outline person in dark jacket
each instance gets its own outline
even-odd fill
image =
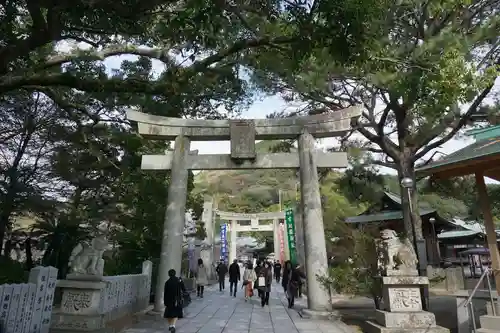
[[[290,261],[286,261],[284,264],[283,270],[283,274],[281,284],[285,293],[287,293],[288,285],[289,278],[292,270],[292,266]]]
[[[269,305],[269,296],[271,291],[272,277],[272,267],[271,263],[267,262],[266,262],[259,272],[258,279],[258,285],[257,285],[259,292],[261,300],[261,306],[264,307],[264,305]],[[259,280],[264,280],[262,285]]]
[[[216,268],[216,270],[218,277],[219,287],[220,291],[226,290],[225,289],[225,277],[228,271],[226,264],[225,264],[222,260]]]
[[[257,277],[259,277],[260,272],[263,268],[260,261],[257,261],[254,270],[256,274]],[[257,281],[254,282],[254,287],[257,288],[258,292],[259,298],[261,295],[261,291],[257,287]]]
[[[177,319],[183,316],[182,311],[182,302],[183,298],[182,293],[182,288],[180,279],[176,275],[176,271],[172,269],[168,271],[169,279],[165,282],[164,291],[164,301],[165,309],[164,316],[167,320],[169,325],[169,332],[175,333],[175,327]]]
[[[180,286],[182,295],[182,303],[180,316],[178,317],[179,319],[183,318],[183,308],[187,306],[191,303],[191,298],[189,292],[187,292],[185,285],[181,277],[179,277]]]
[[[281,282],[280,281],[282,266],[281,264],[277,259],[274,265],[274,276],[276,280],[277,283]]]
[[[238,283],[241,279],[240,272],[240,268],[236,259],[235,259],[229,268],[229,274],[230,290],[230,294],[234,297],[236,297],[236,292]]]
[[[305,275],[301,270],[299,265],[295,265],[290,274],[287,291],[288,299],[288,308],[293,308],[295,298],[296,298],[301,280],[305,278]]]

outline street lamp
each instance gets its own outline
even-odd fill
[[[401,181],[401,185],[407,192],[408,197],[409,215],[410,220],[413,244],[415,250],[417,262],[417,267],[419,276],[422,276],[422,263],[420,259],[420,253],[417,241],[415,223],[413,217],[413,205],[411,193],[414,183],[413,179],[408,177],[404,177]],[[427,303],[426,290],[422,285],[420,288],[421,292],[422,305],[425,312],[428,308]]]
[[[432,237],[434,245],[433,253],[434,263],[438,262],[439,264],[440,260],[440,257],[439,242],[436,231],[435,226],[436,219],[433,217],[429,218],[429,220],[431,224],[432,230]]]

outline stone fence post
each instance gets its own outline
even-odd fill
[[[24,284],[10,284],[0,285],[0,331],[3,333],[48,333],[50,325],[53,301],[58,269],[51,267],[43,267],[39,266],[34,268],[30,271],[28,283]]]

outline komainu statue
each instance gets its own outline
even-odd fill
[[[379,241],[380,261],[379,265],[381,269],[389,275],[389,272],[399,271],[400,273],[405,272],[409,274],[416,274],[417,270],[417,257],[414,249],[408,238],[407,238],[402,242],[399,238],[394,230],[386,229],[380,232],[381,237]]]
[[[90,243],[86,242],[81,242],[72,250],[69,261],[70,273],[77,275],[89,275],[102,276],[104,269],[104,260],[102,256],[108,245],[108,242],[105,236],[99,236],[92,239]]]

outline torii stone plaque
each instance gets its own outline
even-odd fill
[[[245,125],[238,126],[231,120],[199,120],[163,117],[150,115],[134,111],[127,111],[127,119],[138,122],[138,132],[146,138],[166,140],[175,140],[174,151],[164,155],[143,155],[141,169],[146,170],[171,170],[171,179],[168,191],[168,197],[161,251],[159,273],[156,288],[156,295],[162,295],[165,282],[168,278],[168,270],[172,268],[179,272],[181,267],[183,230],[185,222],[188,170],[274,169],[300,169],[301,199],[304,233],[305,264],[307,279],[308,309],[312,311],[326,311],[331,306],[328,294],[316,277],[326,275],[328,267],[317,168],[344,168],[348,166],[346,153],[342,152],[327,153],[314,150],[314,138],[322,138],[340,136],[351,130],[351,119],[361,116],[362,106],[354,106],[330,114],[290,118],[245,120]],[[214,141],[236,139],[244,145],[243,149],[232,145],[231,154],[213,155],[190,154],[190,141]],[[282,140],[285,139],[298,139],[298,152],[284,153],[255,153],[255,140]],[[155,311],[163,311],[163,302],[162,297],[155,297]],[[244,132],[238,135],[238,127]]]
[[[230,120],[230,132],[231,154],[231,158],[236,161],[241,160],[255,160],[256,156],[255,139],[255,123],[251,120]]]

